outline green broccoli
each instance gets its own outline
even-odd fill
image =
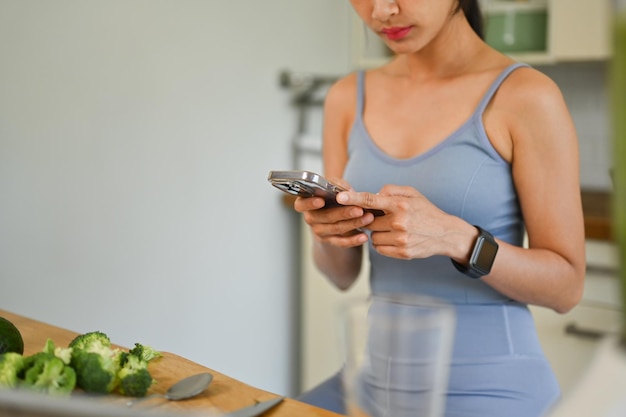
[[[77,336],[70,343],[68,347],[71,357],[70,363],[76,372],[77,386],[90,393],[110,393],[117,390],[121,395],[143,397],[154,381],[147,368],[148,362],[161,356],[161,353],[148,346],[137,343],[131,351],[124,351],[113,347],[109,337],[104,332],[94,331]],[[51,343],[44,348],[48,351],[53,350],[58,353]]]
[[[121,360],[122,366],[118,373],[119,385],[119,392],[123,395],[128,396],[141,397],[145,396],[148,390],[154,382],[154,380],[148,370],[148,362],[133,354],[123,354],[123,359]]]
[[[63,360],[50,353],[40,352],[25,359],[26,367],[23,372],[23,381],[21,386],[41,392],[51,394],[64,395],[68,395],[72,392],[76,385],[76,375],[74,369],[64,363]]]
[[[90,351],[76,349],[74,348],[72,352],[71,364],[76,373],[77,379],[77,385],[87,392],[104,394],[112,392],[117,386],[119,381],[117,377],[117,373],[119,369],[119,362],[120,350],[109,347],[100,346],[99,348],[92,346]]]
[[[109,337],[105,333],[98,331],[93,331],[76,336],[70,343],[68,347],[78,350],[92,351],[94,349],[99,350],[103,347],[111,347],[111,342]]]
[[[129,351],[129,354],[136,356],[145,362],[149,362],[154,359],[161,358],[162,354],[149,346],[143,345],[139,343],[135,343],[135,347]]]
[[[87,392],[94,393],[110,393],[117,387],[118,383],[117,373],[120,367],[119,362],[120,350],[112,347],[110,339],[105,333],[99,331],[95,331],[79,335],[72,340],[68,346],[71,350],[71,365],[75,370],[77,378],[77,385]]]
[[[18,376],[22,371],[24,367],[24,358],[21,354],[13,352],[7,352],[0,355],[0,386],[2,387],[13,388],[17,386],[19,380]]]
[[[52,339],[48,339],[44,347],[43,352],[51,354],[57,357],[63,361],[67,365],[69,365],[71,361],[71,355],[74,348],[67,347],[69,348],[64,348],[56,346]]]

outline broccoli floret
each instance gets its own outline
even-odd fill
[[[55,356],[62,360],[64,364],[69,365],[71,361],[71,355],[74,348],[67,347],[69,348],[64,348],[56,346],[52,340],[53,339],[48,339],[44,347],[43,352],[54,355]]]
[[[117,387],[118,383],[117,373],[120,367],[120,350],[112,347],[110,339],[105,333],[99,331],[95,331],[79,335],[72,340],[69,345],[71,349],[71,366],[75,369],[77,380],[77,385],[88,393],[110,393]]]
[[[52,354],[54,354],[54,351],[56,346],[52,339],[48,338],[46,342],[42,351],[45,353]]]
[[[137,343],[131,351],[125,351],[113,348],[108,335],[99,331],[94,331],[77,336],[69,345],[71,352],[71,365],[76,372],[77,386],[90,393],[110,393],[117,390],[121,395],[143,397],[154,381],[147,368],[148,362],[161,356],[161,353],[148,346]],[[47,345],[48,352],[53,348]]]
[[[119,382],[119,392],[123,395],[128,396],[141,397],[145,396],[148,390],[154,382],[152,377],[147,368],[148,362],[143,360],[137,356],[128,353],[123,360],[123,365],[118,374]]]
[[[94,393],[111,393],[117,386],[119,381],[117,375],[119,368],[119,363],[120,351],[109,347],[100,347],[100,349],[94,349],[90,351],[79,350],[73,349],[71,364],[76,373],[78,386],[87,392]]]
[[[25,377],[25,372],[34,365],[34,364],[41,356],[45,356],[48,354],[44,352],[38,352],[34,354],[29,356],[25,356],[24,359],[22,370],[18,373],[18,378],[19,378],[23,380]]]
[[[80,350],[93,351],[93,349],[98,350],[103,347],[111,347],[111,342],[109,337],[104,333],[99,331],[87,332],[89,333],[82,334],[74,338],[70,343],[68,347],[72,348],[75,350]]]
[[[25,371],[22,386],[44,393],[60,395],[68,395],[72,392],[76,385],[76,375],[74,369],[64,363],[63,360],[50,353],[41,352],[34,355],[27,361],[29,364]]]
[[[151,360],[156,359],[162,356],[162,354],[151,347],[146,345],[143,345],[139,343],[135,343],[135,347],[129,351],[129,354],[136,356],[142,360],[146,362],[150,362]]]
[[[18,380],[18,376],[22,371],[24,367],[24,358],[21,354],[13,352],[7,352],[0,355],[0,386],[11,388],[16,387]]]

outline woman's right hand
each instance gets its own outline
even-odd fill
[[[374,215],[357,206],[339,206],[327,207],[324,199],[317,197],[298,197],[294,204],[294,209],[298,212],[302,213],[305,221],[309,226],[315,239],[318,241],[340,247],[347,248],[359,246],[367,242],[368,236],[359,229],[369,225],[374,219]],[[348,189],[352,188],[343,181],[339,180],[335,180],[336,183]]]

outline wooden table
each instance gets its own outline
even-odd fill
[[[151,363],[149,369],[152,375],[157,382],[148,393],[164,393],[168,387],[184,377],[201,372],[211,372],[214,377],[210,386],[200,395],[191,399],[180,401],[168,401],[161,399],[148,400],[150,405],[157,409],[169,412],[199,412],[210,409],[217,409],[223,412],[227,412],[265,400],[278,397],[278,395],[256,388],[172,353],[163,352],[163,357]],[[42,350],[48,338],[52,339],[57,346],[66,346],[78,333],[48,324],[0,309],[0,316],[10,320],[20,331],[24,340],[24,355],[29,355]],[[280,404],[267,412],[262,416],[273,417],[287,416],[310,417],[335,417],[339,415],[286,397]],[[128,399],[124,397],[111,395],[111,402],[116,403],[123,403]]]

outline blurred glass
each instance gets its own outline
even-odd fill
[[[419,295],[380,295],[362,299],[351,300],[343,306],[342,315],[345,364],[343,372],[343,382],[346,395],[346,408],[348,415],[363,417],[441,417],[444,413],[450,361],[456,320],[453,307],[441,300]]]

